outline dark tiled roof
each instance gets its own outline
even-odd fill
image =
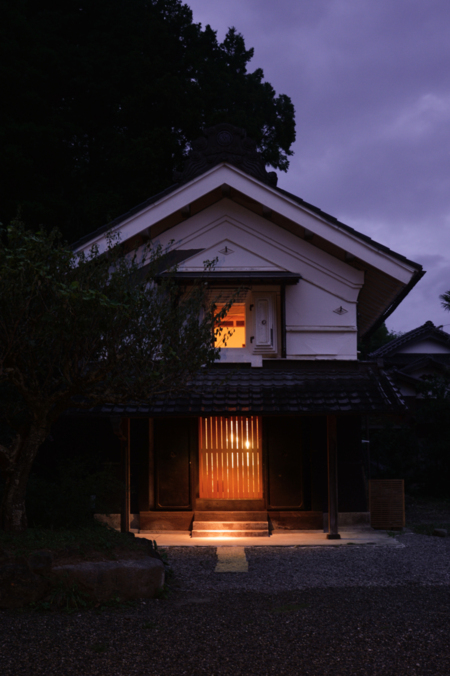
[[[124,416],[217,415],[231,413],[276,415],[309,414],[375,414],[402,413],[404,409],[403,401],[388,375],[374,364],[357,362],[349,364],[349,368],[331,365],[327,368],[321,363],[317,368],[311,364],[287,370],[280,368],[212,368],[202,370],[189,388],[173,397],[157,398],[147,404],[106,405],[91,409],[90,413],[97,415]]]
[[[432,339],[446,345],[450,348],[450,335],[435,326],[431,321],[427,321],[424,325],[406,333],[391,341],[370,354],[369,357],[375,359],[389,357],[397,352],[401,348],[407,344],[421,341],[422,340]]]
[[[415,355],[408,355],[416,358],[406,361],[389,360],[389,366],[393,365],[403,373],[407,373],[414,374],[416,371],[424,369],[431,369],[445,374],[449,370],[450,364],[450,354],[446,355],[423,354],[419,355]]]
[[[374,240],[370,237],[360,232],[340,221],[335,217],[323,211],[319,208],[307,202],[301,198],[287,191],[277,187],[275,190],[281,194],[293,200],[313,213],[319,216],[323,219],[345,231],[366,243],[381,251],[390,255],[396,259],[405,262],[413,267],[418,271],[422,271],[422,265],[408,259],[404,256],[392,250],[388,247]]]

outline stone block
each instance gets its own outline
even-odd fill
[[[148,557],[144,559],[94,562],[90,562],[54,567],[52,573],[53,577],[63,582],[77,583],[80,589],[88,594],[93,598],[100,602],[114,598],[118,598],[122,601],[143,598],[154,598],[163,587],[165,578],[164,565],[158,558]]]

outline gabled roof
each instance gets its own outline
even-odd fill
[[[207,172],[215,166],[224,163],[237,167],[249,175],[254,177],[270,186],[273,190],[295,202],[327,222],[338,227],[360,240],[398,260],[406,263],[421,271],[422,266],[349,226],[338,219],[292,193],[277,187],[277,178],[275,172],[267,172],[260,154],[256,151],[254,142],[245,137],[245,131],[227,124],[223,124],[203,130],[206,138],[201,137],[193,143],[193,151],[187,160],[183,172],[174,174],[176,182],[163,191],[149,198],[107,224],[81,238],[72,245],[73,249],[79,249],[85,244],[111,231],[134,215],[144,210],[148,207],[174,192],[182,185]],[[210,154],[210,145],[215,143],[216,137],[224,134],[231,135],[234,144],[237,138],[244,141],[243,148],[238,155],[236,147],[232,147],[230,151],[214,152]],[[244,156],[246,151],[249,157]],[[202,147],[204,152],[199,152]]]
[[[425,354],[421,356],[415,355],[416,359],[402,365],[400,368],[397,363],[397,372],[402,374],[414,376],[417,371],[429,370],[443,374],[447,374],[449,372],[450,362],[450,355],[439,355],[440,357],[447,356],[447,360],[440,359],[436,359],[434,355]]]
[[[431,321],[428,321],[421,326],[402,335],[386,344],[370,354],[369,357],[374,359],[390,357],[396,354],[399,350],[407,345],[411,345],[424,340],[433,340],[450,348],[450,335],[439,328],[435,327]]]
[[[152,239],[186,219],[208,208],[226,197],[264,218],[304,239],[354,268],[364,272],[365,282],[359,294],[359,312],[358,325],[361,337],[366,337],[388,317],[424,274],[422,266],[393,251],[294,195],[276,186],[276,174],[266,171],[264,162],[255,145],[242,130],[225,124],[207,129],[193,145],[193,151],[188,158],[183,172],[175,176],[176,181],[173,185],[72,245],[75,250],[86,249],[94,243],[100,243],[110,231],[120,231],[123,241],[131,241],[142,236]]]

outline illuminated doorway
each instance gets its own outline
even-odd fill
[[[200,443],[199,460],[200,474],[199,488],[200,498],[226,500],[262,499],[263,495],[261,437],[261,418],[257,416],[235,416],[231,417],[209,417],[200,419]]]

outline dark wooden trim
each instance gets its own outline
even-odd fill
[[[266,419],[262,415],[261,420],[261,437],[262,457],[263,485],[263,490],[264,508],[267,509],[269,501],[269,486],[268,463],[268,445],[267,440],[268,436],[267,431],[267,423]]]
[[[157,532],[183,531],[187,532],[191,531],[194,512],[190,511],[167,511],[153,511],[140,513],[140,532],[152,531]]]
[[[123,486],[122,491],[121,520],[121,532],[129,532],[130,528],[130,418],[123,418],[121,425],[123,434],[121,440],[122,468],[122,482]]]
[[[300,530],[323,530],[323,513],[320,511],[298,511],[270,510],[267,514],[271,524],[271,530],[279,531]]]
[[[327,539],[341,539],[338,530],[338,493],[337,460],[337,419],[336,415],[327,415],[327,445],[328,467],[328,517],[329,531],[327,535]]]
[[[192,421],[190,432],[190,480],[191,504],[192,510],[196,510],[196,505],[199,495],[199,459],[200,431],[201,419],[200,417]]]
[[[281,334],[281,357],[285,359],[287,354],[286,337],[286,291],[285,284],[282,284],[280,288],[280,312]]]
[[[155,469],[154,446],[154,423],[153,418],[149,418],[149,430],[148,432],[149,436],[148,459],[148,494],[149,510],[155,510]]]
[[[189,418],[185,417],[179,419],[178,425],[173,421],[166,417],[158,420],[155,433],[155,510],[162,511],[186,511],[191,510],[190,459],[191,427]],[[174,470],[180,472],[180,457],[182,465],[181,469],[182,479],[178,486],[178,490],[173,489]],[[169,497],[167,493],[167,487],[170,483],[172,487]],[[172,458],[176,464],[169,467],[172,462]],[[164,430],[166,424],[170,425]]]
[[[219,284],[234,286],[238,286],[241,284],[249,283],[254,286],[270,284],[274,285],[279,284],[286,284],[293,285],[298,284],[302,278],[300,274],[287,271],[251,271],[197,272],[181,272],[170,273],[164,272],[155,277],[156,281],[169,277],[178,283],[189,284],[195,284],[200,281],[209,283],[213,286]]]
[[[261,511],[265,510],[265,500],[225,500],[203,499],[198,499],[196,502],[196,511],[219,511],[217,512],[234,511],[236,512],[241,511]]]

